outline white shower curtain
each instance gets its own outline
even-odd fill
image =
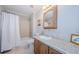
[[[19,16],[17,15],[12,14],[4,12],[2,12],[2,23],[3,21],[2,30],[2,37],[1,48],[1,52],[12,49],[13,48],[17,46],[19,46],[20,42],[20,38],[19,27]]]

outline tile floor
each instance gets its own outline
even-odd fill
[[[17,47],[15,48],[10,51],[4,54],[34,54],[33,49],[29,48],[24,48],[26,47],[22,48],[24,47]]]
[[[20,47],[13,48],[13,49],[3,54],[34,54],[34,47],[33,46],[34,44],[29,45],[31,46],[28,45],[26,40],[22,40],[21,45]]]

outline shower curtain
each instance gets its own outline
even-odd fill
[[[11,13],[2,12],[2,38],[1,42],[2,40],[1,45],[1,52],[9,50],[15,47],[19,46],[20,42],[20,38],[19,27],[19,16],[18,15],[10,14]]]

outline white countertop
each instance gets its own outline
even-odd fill
[[[43,43],[47,45],[51,48],[53,48],[58,51],[65,54],[79,54],[79,46],[75,44],[69,42],[65,42],[65,41],[58,39],[60,40],[53,38],[48,40],[42,39],[38,36],[33,37],[35,38]]]

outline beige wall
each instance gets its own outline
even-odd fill
[[[28,17],[24,16],[20,16],[20,36],[23,37],[30,37],[30,21]]]

